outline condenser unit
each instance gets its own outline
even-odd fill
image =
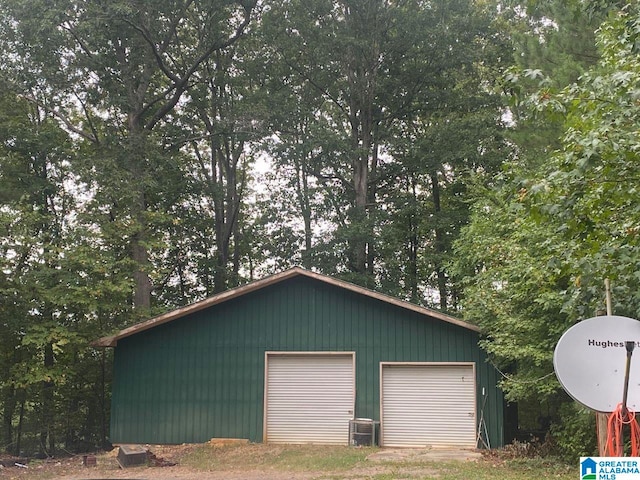
[[[377,444],[377,432],[379,423],[371,419],[359,418],[349,421],[349,441],[351,446],[373,446]]]

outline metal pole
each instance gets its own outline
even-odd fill
[[[608,419],[609,415],[601,412],[596,412],[596,428],[599,456],[607,456]],[[610,316],[612,315],[612,307],[611,294],[610,281],[607,277],[604,281],[605,291],[606,314]],[[596,312],[596,316],[602,315],[602,311]]]
[[[628,415],[627,403],[629,382],[630,370],[631,358],[635,345],[635,341],[625,341],[626,355],[626,361],[625,374],[623,396],[622,405],[622,409],[623,419],[626,423],[629,420]]]

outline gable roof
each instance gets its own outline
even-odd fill
[[[120,339],[128,337],[163,324],[176,320],[190,314],[241,296],[298,276],[308,277],[343,289],[361,294],[411,311],[474,331],[480,332],[480,327],[434,310],[424,307],[344,281],[320,274],[298,267],[294,267],[290,269],[215,295],[208,298],[166,313],[124,329],[113,335],[100,338],[90,344],[95,347],[115,347]]]

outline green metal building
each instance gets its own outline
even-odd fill
[[[347,444],[353,441],[349,420],[364,418],[379,422],[379,443],[384,446],[427,446],[494,447],[503,445],[503,396],[497,386],[498,375],[478,346],[479,328],[461,320],[338,280],[299,268],[295,268],[223,293],[147,321],[95,342],[96,346],[115,348],[111,417],[111,441],[115,444],[137,443],[168,444],[203,442],[215,438],[244,438],[254,442]]]

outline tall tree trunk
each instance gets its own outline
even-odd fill
[[[100,355],[100,438],[100,444],[104,450],[108,445],[108,435],[107,404],[106,368],[106,349],[102,348]]]
[[[55,415],[54,392],[54,385],[52,381],[47,380],[42,382],[42,418],[43,424],[41,425],[40,438],[40,448],[49,456],[55,455],[55,444],[54,425]],[[53,345],[49,342],[44,345],[44,365],[45,371],[50,371],[54,365]]]
[[[213,123],[209,123],[210,127],[209,134],[210,138],[212,181],[211,189],[215,215],[214,224],[216,251],[216,257],[214,275],[214,294],[226,290],[227,282],[228,243],[225,240],[225,192],[224,179],[223,156],[219,138],[219,133],[215,131],[215,127]],[[216,86],[212,84],[211,89],[213,108],[212,106],[211,118],[215,121],[218,115],[218,110],[215,104]]]
[[[212,161],[212,167],[216,167],[216,173],[213,179],[213,197],[215,216],[214,222],[215,226],[216,260],[214,278],[214,292],[221,292],[227,289],[229,280],[229,267],[231,239],[234,231],[236,213],[238,208],[237,197],[235,190],[236,174],[228,144],[223,148],[216,142],[217,151]]]
[[[134,297],[134,307],[137,309],[148,310],[151,306],[151,300],[152,284],[147,269],[150,265],[147,248],[144,244],[145,236],[143,232],[141,232],[134,237],[132,244],[132,258],[136,265],[134,273],[135,288]]]
[[[354,97],[351,107],[351,137],[354,201],[352,223],[355,228],[355,234],[351,239],[352,270],[357,273],[365,273],[367,269],[367,243],[368,219],[367,208],[369,196],[369,135],[364,134],[365,126],[361,123],[364,106],[357,102]],[[359,88],[355,84],[352,89]]]
[[[244,142],[235,138],[235,126],[230,130],[220,125],[220,118],[233,113],[229,111],[229,106],[233,101],[233,90],[228,84],[228,74],[226,70],[230,60],[219,50],[215,56],[215,66],[208,72],[211,77],[207,85],[210,102],[207,110],[203,110],[200,115],[208,134],[210,154],[210,192],[214,208],[214,220],[216,255],[213,290],[220,293],[229,287],[231,267],[235,279],[239,268],[239,260],[234,253],[233,266],[230,267],[232,239],[237,231],[237,225],[240,208],[239,179],[238,170],[244,149]]]
[[[150,65],[144,65],[142,74],[133,74],[138,65],[132,66],[130,56],[134,49],[139,49],[140,45],[127,45],[114,32],[114,36],[111,40],[115,53],[115,57],[122,71],[129,73],[122,80],[126,89],[126,138],[125,142],[126,163],[122,167],[129,175],[128,181],[122,185],[126,190],[121,192],[121,197],[125,197],[130,216],[135,223],[130,246],[130,256],[134,263],[133,277],[134,281],[134,293],[133,304],[135,309],[142,310],[148,310],[151,305],[152,284],[149,275],[150,265],[147,247],[148,234],[145,216],[147,208],[145,194],[145,187],[148,173],[145,167],[147,154],[146,134],[141,117],[144,110],[144,99],[154,68]]]
[[[410,298],[413,303],[418,303],[418,255],[419,243],[417,219],[415,213],[410,211],[410,216],[408,228],[409,232],[408,259],[408,285],[411,297]],[[415,178],[412,175],[409,180],[414,203],[417,204],[417,195]]]
[[[13,417],[17,403],[16,391],[14,385],[7,385],[2,389],[3,401],[3,416],[2,437],[0,437],[2,447],[13,445]]]
[[[439,225],[441,209],[440,188],[437,171],[430,172],[430,177],[432,188],[432,196],[434,211],[434,215],[436,222],[434,229],[434,235],[435,239],[434,244],[434,264],[437,277],[437,283],[440,300],[439,298],[440,307],[443,311],[447,309],[448,305],[448,295],[447,280],[442,261],[442,257],[445,252],[444,233],[442,227]]]
[[[147,244],[148,238],[148,229],[146,217],[147,209],[145,186],[149,173],[145,167],[147,151],[146,146],[146,134],[141,123],[140,114],[141,109],[140,100],[137,100],[136,93],[132,92],[129,97],[132,102],[136,101],[128,115],[129,145],[128,143],[129,166],[131,173],[128,186],[129,192],[122,192],[126,195],[131,194],[130,201],[131,216],[135,222],[135,230],[131,242],[131,257],[135,265],[133,275],[135,284],[134,299],[134,308],[141,310],[148,310],[151,306],[152,283],[149,275],[150,269],[150,263]]]
[[[22,435],[23,429],[26,398],[26,392],[23,388],[20,392],[20,408],[19,413],[18,424],[16,430],[16,436],[14,456],[21,456],[21,445]]]
[[[367,229],[367,243],[366,247],[367,253],[367,263],[366,270],[370,279],[370,287],[373,287],[374,270],[376,255],[376,244],[374,235],[373,220],[375,214],[377,190],[376,182],[378,162],[378,144],[374,142],[373,127],[373,118],[370,119],[372,133],[370,137],[372,144],[371,159],[369,167],[367,198],[367,203],[366,208],[368,220]]]
[[[347,76],[349,80],[349,117],[351,141],[354,197],[354,210],[353,221],[357,231],[352,241],[352,269],[358,273],[373,273],[373,229],[371,225],[369,208],[373,208],[375,199],[369,186],[371,170],[377,162],[377,156],[374,148],[374,120],[375,94],[377,87],[380,50],[380,46],[375,36],[366,39],[367,44],[365,52],[362,48],[363,36],[375,32],[378,23],[379,5],[370,4],[362,6],[345,5],[346,19],[355,35],[354,44],[347,51]]]
[[[220,205],[216,210],[221,216],[219,221],[216,217],[216,237],[218,252],[218,270],[225,276],[220,279],[219,291],[225,290],[229,285],[229,274],[230,248],[232,239],[237,230],[238,216],[240,208],[240,197],[238,193],[238,167],[243,148],[243,142],[235,146],[231,140],[227,140],[225,148],[221,153],[222,166],[220,178],[220,191],[226,192],[221,200]],[[235,256],[234,258],[234,276],[236,273]]]
[[[295,184],[297,199],[303,221],[304,229],[304,251],[302,254],[302,267],[309,269],[313,267],[312,250],[313,245],[312,242],[313,237],[312,224],[312,214],[310,202],[310,196],[308,180],[309,178],[309,168],[310,154],[305,149],[299,158],[294,157],[294,166],[296,174],[296,180]],[[297,143],[303,143],[296,139]],[[302,126],[299,130],[303,130]]]
[[[232,270],[233,274],[233,285],[236,286],[239,284],[240,271],[242,256],[242,252],[240,246],[242,242],[242,235],[240,226],[240,222],[236,221],[234,227],[233,239],[234,241],[235,247],[233,250],[233,266]]]
[[[148,235],[145,214],[147,208],[145,198],[144,187],[139,184],[133,188],[140,189],[136,193],[136,197],[133,201],[132,208],[137,230],[132,239],[131,250],[131,254],[135,267],[133,275],[135,284],[134,301],[134,306],[136,309],[149,310],[151,306],[151,301],[152,283],[149,275],[150,265],[149,257],[146,243],[148,239]],[[141,164],[135,170],[137,179],[143,179],[145,175]],[[142,163],[141,159],[136,159]]]

